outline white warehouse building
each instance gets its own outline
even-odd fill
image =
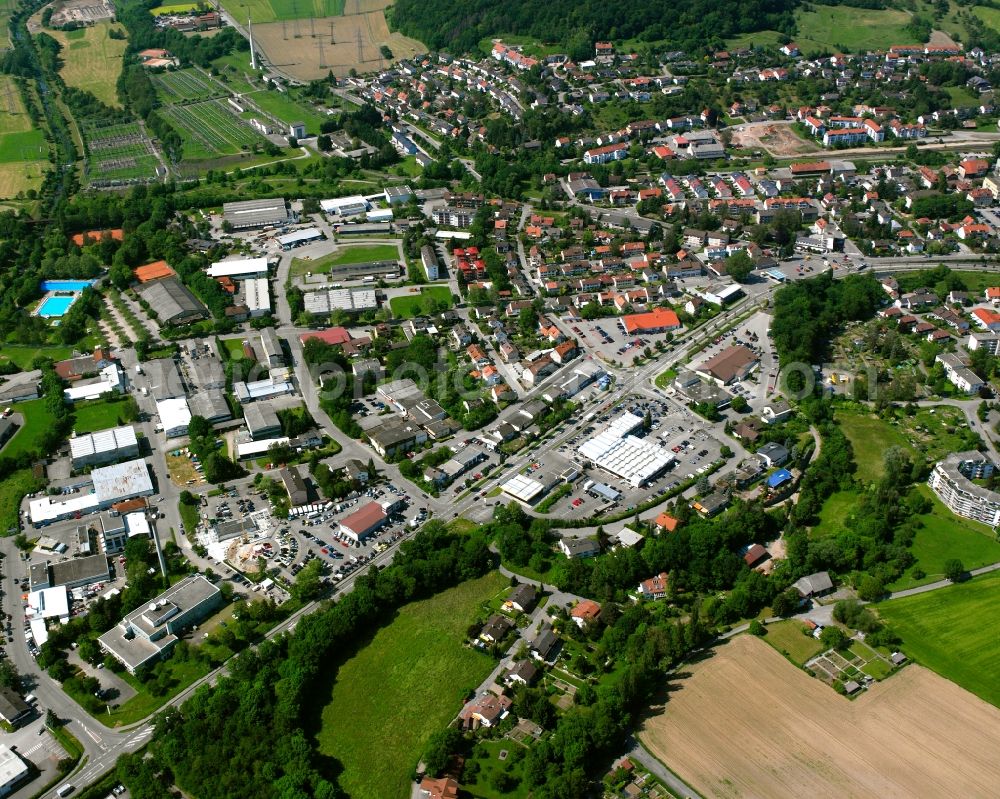
[[[102,464],[128,457],[135,458],[139,453],[138,441],[134,428],[128,425],[77,436],[69,440],[73,468],[78,469],[86,466]]]
[[[673,454],[661,447],[631,435],[635,431],[643,426],[643,418],[626,411],[607,425],[605,430],[578,448],[579,454],[604,470],[624,480],[637,489],[671,466],[675,459]]]

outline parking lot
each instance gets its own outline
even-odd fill
[[[549,508],[550,513],[577,517],[624,509],[639,505],[656,496],[666,494],[684,481],[706,473],[714,461],[720,457],[721,444],[703,420],[684,407],[668,399],[658,399],[636,394],[613,407],[599,410],[584,428],[554,449],[541,452],[519,471],[544,483],[550,482],[572,469],[581,472],[572,484],[572,491]],[[636,489],[625,481],[598,467],[587,469],[585,461],[578,453],[578,447],[603,430],[607,423],[628,410],[641,417],[649,414],[651,426],[644,436],[646,440],[670,451],[676,459],[673,465],[642,488]],[[612,496],[598,488],[597,483],[612,488]],[[506,502],[506,498],[501,496],[497,501]],[[643,438],[641,431],[635,434]]]
[[[267,495],[252,486],[231,490],[224,495],[203,499],[202,511],[206,521],[198,535],[213,559],[227,564],[237,572],[229,578],[238,585],[282,601],[288,597],[286,588],[310,560],[321,558],[331,581],[337,582],[394,544],[428,518],[430,512],[401,488],[389,484],[372,487],[337,502],[327,501],[317,504],[309,513],[286,519],[273,517]],[[397,507],[389,514],[387,523],[359,545],[339,533],[340,520],[372,501],[397,503]],[[245,577],[243,573],[256,575],[261,558],[267,573],[276,574],[277,580],[254,581]],[[233,528],[221,542],[216,532],[221,525]]]
[[[564,325],[568,326],[573,335],[581,340],[587,350],[606,361],[630,364],[648,347],[655,350],[657,342],[665,342],[668,333],[644,333],[640,336],[627,335],[620,317],[596,320],[570,319],[564,320]]]
[[[778,377],[778,358],[769,334],[771,316],[763,312],[758,312],[727,333],[719,336],[702,351],[695,356],[691,365],[696,367],[734,345],[746,346],[756,354],[760,360],[758,368],[744,380],[737,380],[726,386],[726,390],[735,395],[742,396],[750,403],[754,411],[759,411],[769,396],[773,394]]]

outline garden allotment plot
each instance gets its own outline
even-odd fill
[[[184,70],[175,72],[166,72],[152,76],[153,82],[164,103],[173,104],[188,101],[212,99],[225,96],[225,91],[218,85],[194,70]]]
[[[162,110],[167,119],[180,131],[185,140],[184,149],[185,158],[209,158],[234,154],[253,147],[262,137],[234,112],[225,100],[210,100],[186,105],[173,105]]]
[[[92,186],[113,186],[155,180],[160,162],[153,143],[145,133],[142,126],[138,122],[121,124],[85,127],[83,133],[88,149],[86,168],[87,182]]]

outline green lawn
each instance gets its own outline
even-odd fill
[[[509,585],[508,580],[495,572],[479,579],[466,582],[435,597],[403,607],[391,624],[378,631],[370,643],[340,667],[329,701],[322,713],[322,725],[317,739],[321,753],[338,759],[344,768],[339,781],[346,794],[357,799],[379,799],[409,795],[409,780],[429,736],[449,723],[461,708],[462,699],[487,676],[495,664],[491,657],[463,646],[466,629],[481,602],[486,601]]]
[[[13,406],[14,411],[23,414],[25,418],[24,426],[16,432],[14,436],[3,448],[3,454],[12,457],[36,449],[39,444],[40,437],[53,426],[55,419],[47,407],[45,398],[40,398],[35,400],[19,403]]]
[[[367,245],[341,246],[338,251],[316,259],[293,259],[290,272],[292,277],[311,272],[315,274],[326,274],[334,266],[381,261],[399,261],[399,248],[394,244],[384,244],[382,245]]]
[[[407,156],[392,168],[396,173],[411,177],[419,177],[422,173],[423,169],[417,162],[415,156]]]
[[[233,338],[231,339],[225,339],[221,340],[225,350],[224,357],[228,360],[242,360],[247,358],[243,348],[244,339],[240,338]]]
[[[956,107],[977,107],[983,102],[977,95],[964,86],[947,86],[941,88],[949,95],[952,105]]]
[[[678,374],[678,370],[672,367],[659,375],[655,380],[655,385],[659,388],[663,389],[669,386],[676,378]]]
[[[937,499],[926,485],[920,485],[917,490],[934,502],[932,511],[919,517],[922,525],[917,532],[911,549],[917,561],[898,581],[889,586],[889,590],[896,591],[944,578],[944,562],[951,558],[958,558],[968,570],[1000,561],[1000,544],[996,540],[992,531],[988,526],[954,515]],[[919,580],[912,576],[913,569],[920,569],[926,574]]]
[[[124,401],[112,402],[105,400],[86,401],[74,404],[74,431],[78,434],[83,434],[115,427],[125,423],[121,416],[125,409]]]
[[[916,44],[916,40],[906,29],[912,16],[907,12],[894,9],[867,9],[844,6],[823,6],[811,6],[816,10],[798,12],[796,16],[798,34],[795,40],[804,52],[849,50],[855,52],[871,49],[884,49],[891,45]]]
[[[993,623],[1000,600],[1000,574],[992,573],[944,589],[882,603],[876,606],[880,615],[903,640],[902,649],[908,656],[1000,708],[1000,658],[996,657],[997,633]]]
[[[184,528],[185,535],[191,537],[196,529],[200,520],[200,509],[198,505],[191,505],[179,501],[178,506],[180,515]]]
[[[222,5],[235,18],[245,22],[249,14],[253,23],[264,23],[284,20],[305,19],[312,17],[340,16],[344,9],[344,0],[223,0]]]
[[[405,319],[428,313],[430,305],[426,302],[427,297],[444,304],[450,308],[453,300],[450,288],[446,286],[430,286],[421,288],[419,294],[405,295],[391,298],[389,302],[394,317]]]
[[[790,658],[793,662],[802,665],[823,650],[821,642],[802,633],[804,626],[801,622],[790,619],[769,624],[766,628],[767,632],[763,639],[778,651]]]
[[[55,361],[63,360],[69,358],[72,353],[72,348],[65,346],[31,346],[7,345],[0,348],[0,362],[9,361],[14,362],[21,370],[31,370],[33,361],[38,357],[45,357]]]
[[[852,444],[854,459],[857,464],[856,476],[863,482],[873,482],[881,477],[883,470],[883,454],[890,446],[899,446],[913,454],[913,449],[901,432],[886,422],[873,416],[845,412],[837,414],[836,418],[841,428]]]
[[[509,740],[483,740],[475,746],[474,755],[480,766],[480,770],[471,781],[462,783],[462,796],[467,795],[476,799],[512,799],[528,796],[530,791],[529,787],[523,783],[523,755],[528,751],[525,747]],[[498,771],[502,771],[516,781],[517,785],[511,791],[501,792],[492,786],[492,775]],[[499,759],[501,750],[508,753],[504,760]]]
[[[17,531],[19,507],[21,501],[26,494],[36,491],[43,486],[44,482],[34,478],[31,469],[22,469],[12,473],[0,481],[0,536]]]

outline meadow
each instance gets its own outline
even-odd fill
[[[868,9],[843,6],[816,5],[811,11],[800,11],[796,13],[798,34],[795,40],[805,54],[815,51],[836,52],[858,52],[870,49],[884,49],[892,45],[916,44],[916,40],[907,29],[911,16],[908,12],[895,9]]]
[[[430,734],[445,727],[457,714],[467,693],[489,674],[495,664],[490,656],[464,646],[465,631],[480,604],[491,599],[510,584],[496,572],[403,607],[391,623],[377,631],[370,642],[338,668],[330,699],[322,713],[322,725],[317,737],[321,754],[338,759],[344,768],[339,780],[345,793],[357,799],[409,796],[409,780]]]
[[[1000,32],[1000,10],[994,8],[983,6],[974,6],[971,12],[980,19],[989,27],[996,31]]]
[[[798,665],[802,665],[823,651],[823,643],[809,635],[804,634],[804,624],[800,621],[788,619],[767,625],[763,640]]]
[[[67,85],[89,91],[105,104],[116,108],[121,107],[117,97],[117,81],[122,69],[123,55],[128,42],[124,39],[113,39],[108,35],[113,28],[124,34],[124,28],[108,22],[101,22],[92,26],[68,32],[53,30],[47,32],[63,45],[61,76]]]
[[[1000,574],[992,573],[935,591],[883,602],[875,606],[880,616],[903,641],[902,649],[911,658],[992,704],[1000,707],[1000,660],[996,656],[996,632],[992,622],[1000,599]]]
[[[856,478],[863,482],[872,482],[880,478],[883,472],[883,454],[890,446],[898,446],[908,451],[911,455],[915,454],[907,440],[900,431],[877,417],[850,412],[841,412],[836,415],[838,423],[852,445],[854,459],[857,464]]]
[[[45,482],[34,477],[31,469],[22,469],[13,472],[0,481],[0,535],[17,532],[20,503],[24,496],[38,490],[44,486]]]

